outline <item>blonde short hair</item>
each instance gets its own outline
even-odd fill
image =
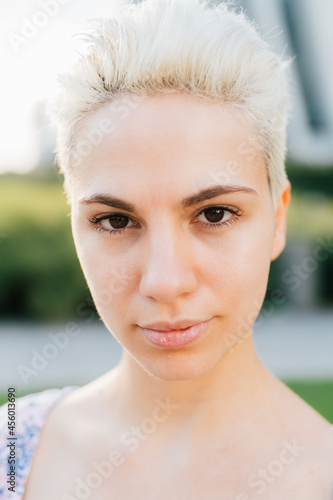
[[[124,93],[143,96],[152,94],[180,91],[219,103],[230,103],[239,115],[249,120],[255,127],[256,135],[265,161],[271,192],[275,206],[282,187],[287,179],[285,168],[286,140],[286,130],[289,106],[287,77],[289,61],[274,53],[266,41],[262,39],[253,21],[248,20],[243,11],[237,12],[227,3],[214,4],[207,0],[145,0],[138,4],[130,3],[107,18],[91,20],[86,31],[82,34],[86,49],[70,72],[58,76],[59,92],[51,104],[51,117],[57,128],[56,159],[65,178],[65,187],[69,198],[70,194],[66,181],[67,174],[78,167],[80,157],[75,150],[78,131],[88,117],[95,111]]]

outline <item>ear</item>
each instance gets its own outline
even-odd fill
[[[271,261],[275,260],[282,252],[285,247],[286,239],[286,219],[287,211],[289,204],[291,196],[291,185],[288,180],[285,185],[278,201],[275,218],[275,226],[273,242],[271,258]]]

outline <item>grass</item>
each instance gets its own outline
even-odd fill
[[[326,381],[288,381],[284,383],[322,415],[326,419],[333,424],[333,380],[328,380]]]
[[[333,424],[333,380],[329,380],[325,381],[294,381],[284,382],[284,383],[316,410],[326,419]],[[0,405],[1,405],[7,402],[7,396],[3,394],[0,398]],[[17,395],[17,397],[25,395],[22,393]]]

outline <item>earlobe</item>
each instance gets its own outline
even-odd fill
[[[275,226],[273,242],[271,258],[271,261],[275,260],[282,252],[284,250],[286,241],[286,222],[287,212],[291,196],[291,185],[288,180],[285,185],[278,201],[275,218]]]

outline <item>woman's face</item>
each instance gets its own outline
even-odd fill
[[[228,105],[220,107],[205,100],[178,93],[149,96],[129,106],[120,97],[117,104],[127,110],[126,116],[117,119],[117,125],[112,132],[98,133],[108,123],[113,122],[120,108],[110,105],[105,106],[90,117],[77,141],[90,140],[94,146],[89,153],[81,157],[81,163],[72,178],[72,223],[74,239],[79,259],[100,316],[113,335],[146,371],[164,380],[182,380],[195,378],[212,369],[238,340],[247,336],[264,300],[270,263],[282,251],[284,244],[284,211],[275,213],[264,164],[259,151],[255,147],[255,131],[236,116]],[[147,338],[141,327],[155,322],[175,322],[186,319],[196,323],[211,320],[203,334],[188,344],[175,347],[157,345]]]

